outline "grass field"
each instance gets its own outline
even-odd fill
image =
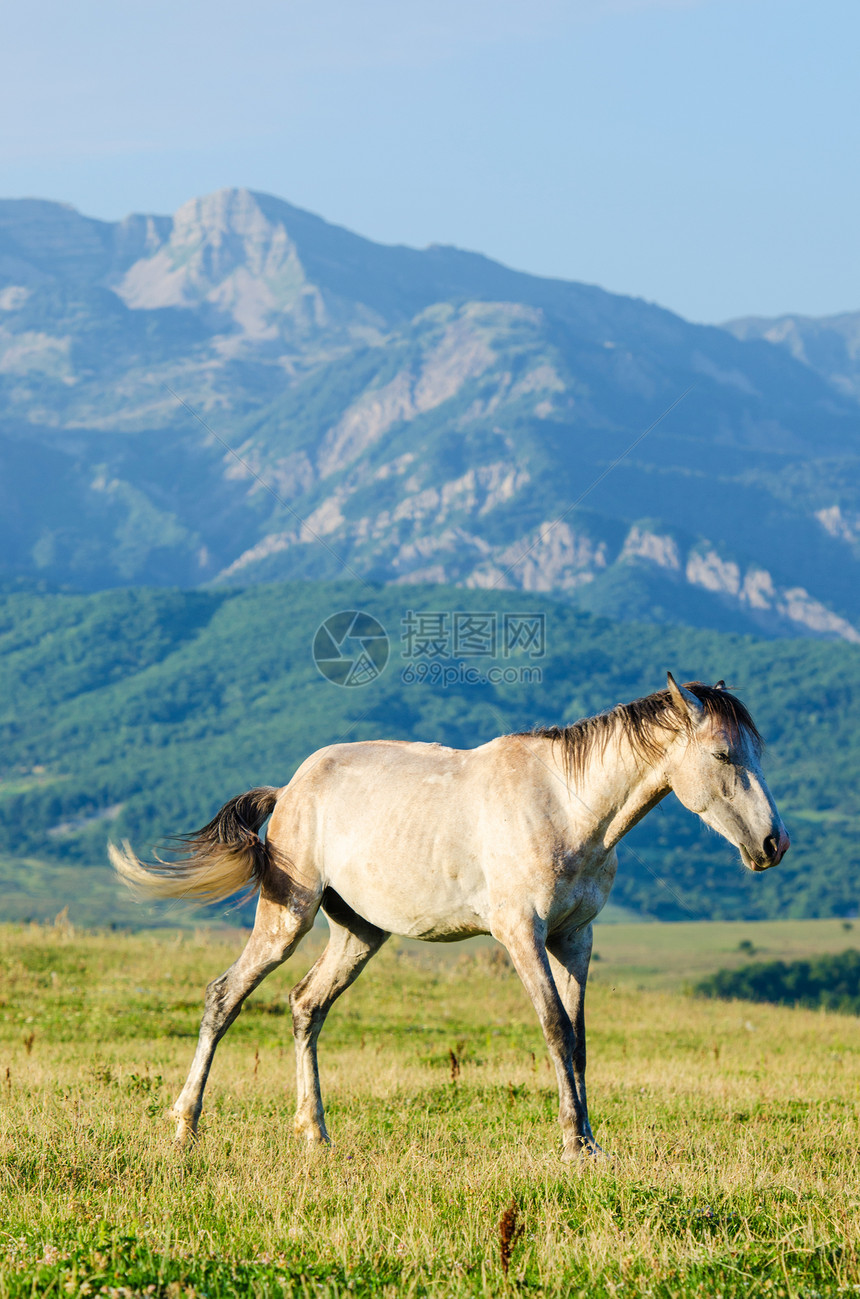
[[[766,958],[850,947],[859,937],[835,921],[752,925],[601,925],[589,1017],[590,1091],[594,1130],[612,1160],[577,1171],[560,1164],[555,1092],[534,1015],[516,978],[487,944],[440,949],[389,944],[333,1012],[322,1038],[321,1065],[333,1149],[309,1152],[291,1136],[292,1046],[285,997],[325,938],[316,931],[289,965],[266,981],[223,1042],[214,1067],[199,1145],[186,1154],[175,1151],[163,1113],[182,1082],[193,1048],[203,985],[237,955],[243,936],[220,931],[76,934],[66,926],[0,929],[0,1296],[186,1296],[281,1295],[810,1296],[860,1292],[859,1023],[841,1015],[690,999],[681,990],[688,979],[751,955],[737,945],[748,941]],[[499,1221],[513,1201],[521,1227],[505,1276],[500,1261]]]

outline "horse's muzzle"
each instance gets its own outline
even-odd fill
[[[779,832],[768,836],[764,841],[761,852],[754,857],[748,850],[742,850],[742,856],[746,865],[755,872],[761,872],[779,864],[790,847],[790,839],[784,827],[780,827]]]

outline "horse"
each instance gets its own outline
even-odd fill
[[[384,740],[333,744],[308,757],[285,787],[259,787],[230,800],[203,829],[180,838],[185,846],[176,860],[141,863],[127,843],[108,846],[115,871],[136,890],[154,895],[216,901],[243,890],[259,895],[253,931],[237,962],[207,986],[197,1049],[186,1082],[170,1112],[181,1145],[195,1139],[213,1053],[250,992],[293,953],[322,907],[330,928],[329,944],[290,995],[298,1074],[294,1131],[311,1143],[328,1143],[317,1061],[317,1039],[330,1008],[392,934],[443,943],[488,933],[504,945],[536,1011],[557,1077],[563,1160],[603,1155],[589,1124],[586,1091],[585,990],[592,948],[592,923],[609,896],[617,868],[616,847],[625,834],[670,792],[739,850],[743,865],[757,873],[779,864],[790,840],[760,769],[763,741],[745,705],[723,684],[677,683],[669,672],[667,688],[571,725],[504,735],[469,751],[434,744]],[[269,817],[265,841],[258,834]]]

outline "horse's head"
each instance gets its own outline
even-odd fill
[[[672,705],[685,724],[674,747],[677,755],[670,777],[673,790],[683,804],[739,849],[744,866],[760,872],[781,862],[791,843],[761,770],[761,740],[742,704],[726,691],[722,681],[714,689],[679,686],[669,672],[668,683]]]

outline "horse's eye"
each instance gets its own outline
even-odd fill
[[[729,754],[724,752],[718,752],[713,755],[717,761],[727,764],[731,761]]]

